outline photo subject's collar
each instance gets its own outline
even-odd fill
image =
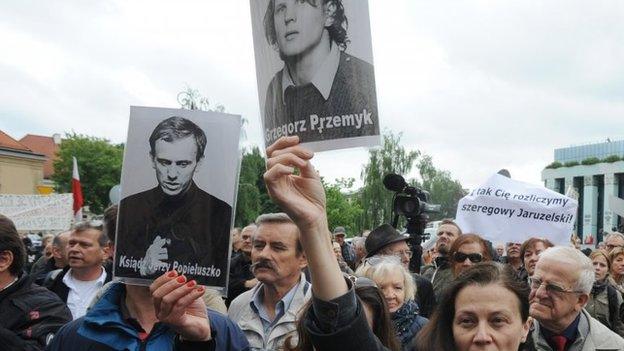
[[[340,61],[340,51],[338,47],[335,43],[332,43],[329,54],[326,56],[318,70],[314,74],[311,83],[321,94],[326,101],[329,98],[334,79],[338,70]],[[293,81],[287,65],[284,66],[281,83],[282,83],[282,93],[285,97],[286,89],[291,86],[296,87],[295,83]]]

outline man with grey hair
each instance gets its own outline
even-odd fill
[[[52,255],[46,260],[42,266],[36,264],[31,271],[31,274],[36,284],[43,285],[47,279],[54,279],[54,277],[50,276],[50,273],[57,270],[61,270],[67,266],[67,262],[66,251],[67,245],[71,231],[66,231],[58,234],[52,239],[51,248]]]
[[[250,290],[243,293],[233,300],[228,311],[229,317],[238,324],[245,334],[252,349],[273,350],[281,349],[287,337],[293,335],[293,343],[297,342],[296,328],[297,314],[310,297],[311,293],[310,285],[301,270],[308,265],[299,238],[300,234],[297,226],[284,212],[275,214],[265,214],[258,217],[256,221],[257,228],[253,237],[251,252],[251,269],[255,277],[259,282]]]
[[[240,248],[240,254],[235,257],[232,257],[230,267],[230,272],[226,305],[228,305],[237,297],[244,292],[249,290],[257,284],[258,280],[256,279],[251,271],[251,253],[253,236],[257,228],[258,227],[253,223],[240,230],[240,236],[241,241]]]
[[[367,238],[361,237],[355,237],[352,242],[353,247],[355,252],[355,258],[354,267],[357,268],[362,262],[362,261],[366,255],[365,243],[366,239]]]
[[[619,247],[624,247],[624,234],[617,232],[612,232],[605,237],[605,247],[607,251],[607,252],[611,252],[614,248]]]
[[[591,260],[579,251],[569,247],[558,246],[549,248],[541,253],[540,258],[536,265],[534,274],[530,279],[530,286],[531,290],[529,298],[530,307],[529,312],[534,321],[530,339],[534,345],[534,349],[559,351],[578,350],[624,350],[624,339],[590,316],[584,307],[588,301],[595,278],[594,268]]]

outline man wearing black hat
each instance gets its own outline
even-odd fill
[[[340,245],[342,257],[347,264],[351,269],[355,269],[354,265],[355,261],[355,252],[353,248],[350,243],[345,241],[346,232],[344,227],[338,226],[333,230],[334,241]]]
[[[413,253],[407,243],[409,237],[402,235],[394,228],[388,224],[383,224],[372,231],[366,239],[365,246],[367,253],[366,258],[384,255],[393,255],[399,257],[404,267],[409,270],[409,263]],[[417,293],[415,298],[419,305],[420,309],[420,314],[425,317],[429,318],[435,305],[435,299],[431,282],[418,274],[412,272],[412,276],[417,287]]]

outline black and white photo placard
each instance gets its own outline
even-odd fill
[[[362,146],[374,146],[380,143],[380,131],[373,62],[368,0],[250,0],[259,100],[262,118],[263,138],[266,147],[284,135],[298,135],[307,148],[317,151]]]
[[[240,146],[241,116],[206,111],[144,107],[132,106],[122,171],[121,191],[115,249],[114,276],[127,283],[146,285],[167,271],[176,270],[186,275],[189,280],[194,279],[199,284],[214,287],[223,291],[227,284],[230,250],[230,232],[234,211],[240,161]]]

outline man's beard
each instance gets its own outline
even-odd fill
[[[449,247],[445,244],[444,245],[440,245],[437,249],[439,255],[445,256],[448,255],[449,251]]]

